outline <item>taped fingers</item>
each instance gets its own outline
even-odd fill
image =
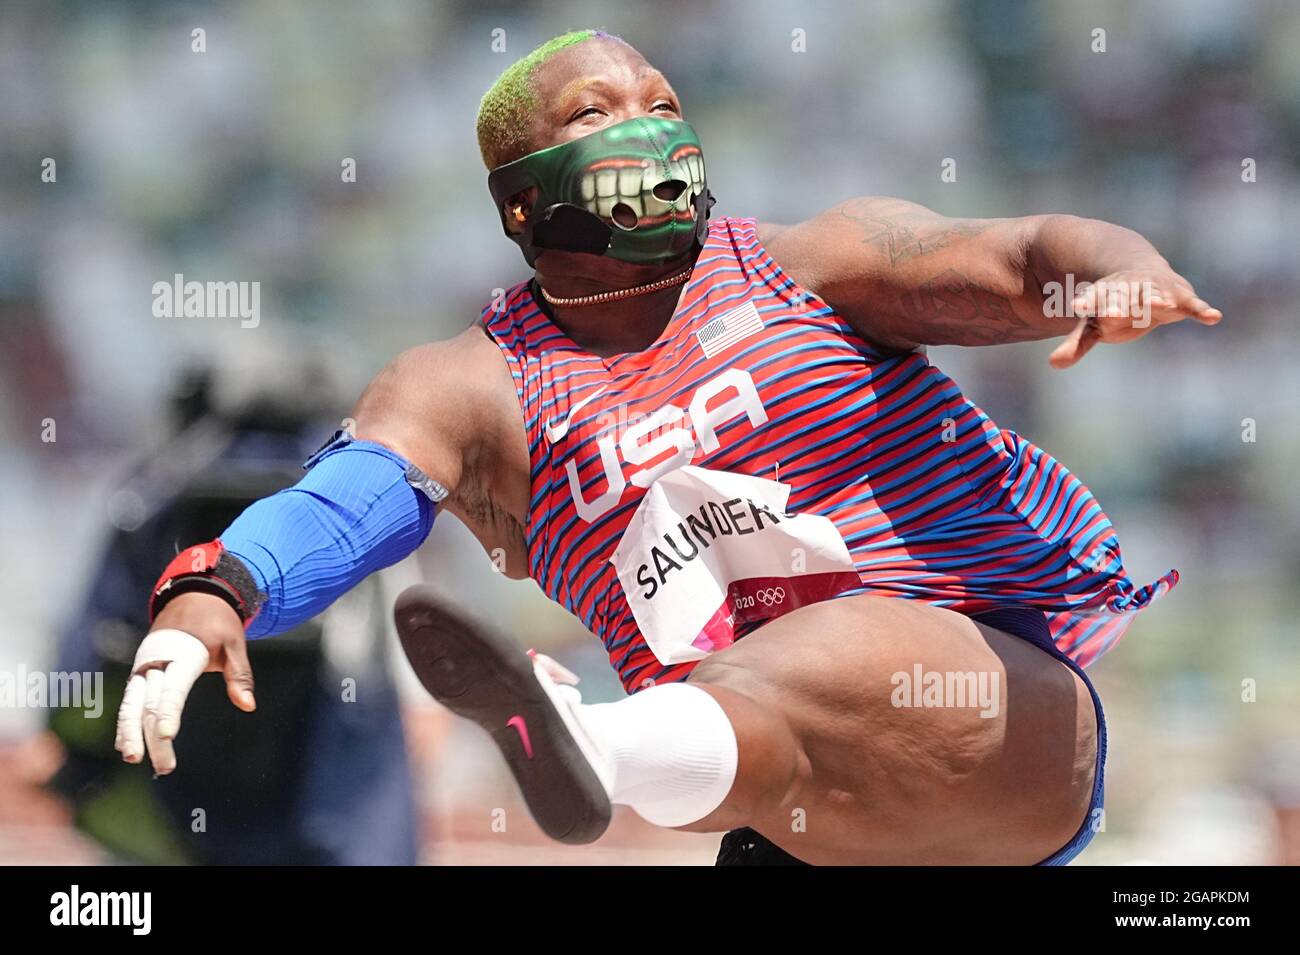
[[[173,739],[179,731],[184,704],[196,680],[205,670],[209,661],[208,651],[198,639],[191,638],[189,642],[182,644],[178,649],[177,656],[165,667],[158,712],[158,731],[161,738]]]
[[[119,710],[115,746],[127,763],[139,763],[144,755],[144,741],[142,733],[142,721],[145,704],[146,679],[143,674],[133,674],[128,681]]]
[[[165,670],[154,667],[145,673],[146,683],[145,709],[142,722],[145,741],[155,773],[160,774],[170,773],[175,767],[175,758],[170,739],[163,740],[158,731],[158,714],[165,677]]]
[[[137,652],[132,675],[128,682],[119,714],[116,746],[127,762],[139,762],[147,750],[156,773],[165,774],[175,770],[176,760],[172,741],[179,731],[184,704],[197,678],[207,668],[210,658],[207,648],[193,635],[178,630],[159,630],[147,635]]]

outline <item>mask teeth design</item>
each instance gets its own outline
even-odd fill
[[[597,172],[594,177],[595,183],[595,207],[592,211],[603,218],[609,218],[612,213],[612,208],[618,199],[617,183],[618,179],[618,171],[610,169]]]
[[[667,208],[658,215],[672,213],[685,214],[691,211],[691,197],[704,190],[705,172],[703,157],[697,153],[670,162],[668,178],[686,181],[689,185],[671,205],[652,195],[652,188],[663,180],[653,163],[648,160],[640,168],[606,169],[583,174],[580,183],[581,195],[585,209],[605,219],[611,219],[614,204],[623,203],[631,207],[639,219],[647,215],[656,215],[653,210]]]
[[[635,168],[619,170],[618,187],[620,197],[640,196],[643,183],[643,170]]]

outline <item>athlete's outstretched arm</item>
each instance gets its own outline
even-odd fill
[[[1191,317],[1205,324],[1216,324],[1223,315],[1197,296],[1192,288],[1142,235],[1114,224],[1067,215],[1048,215],[1002,219],[953,219],[898,198],[864,197],[846,201],[797,226],[760,226],[768,251],[797,282],[822,297],[864,336],[881,345],[903,349],[926,344],[986,345],[1069,336],[1051,355],[1056,367],[1072,365],[1099,341],[1122,342],[1138,338],[1152,328]]]
[[[481,446],[498,431],[499,374],[507,374],[499,355],[478,329],[455,340],[413,348],[383,369],[355,407],[356,435],[342,432],[309,462],[310,468],[299,484],[250,505],[216,541],[185,548],[166,570],[152,598],[153,627],[139,648],[119,714],[117,747],[127,762],[141,762],[147,749],[157,773],[167,773],[176,767],[172,741],[179,729],[182,708],[192,684],[203,671],[223,671],[230,701],[245,711],[254,709],[253,682],[245,645],[246,638],[282,633],[313,617],[366,576],[409,555],[427,536],[437,506],[456,508],[457,494],[476,481],[475,466],[485,458]]]

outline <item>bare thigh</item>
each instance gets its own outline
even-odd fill
[[[1086,685],[1068,666],[1028,642],[944,609],[901,599],[862,596],[821,603],[792,612],[700,663],[689,678],[720,701],[736,728],[741,753],[736,782],[724,805],[692,829],[714,831],[749,826],[803,861],[818,864],[1031,864],[1052,855],[1078,831],[1089,809],[1096,766],[1096,712]],[[986,696],[960,694],[983,681]],[[948,691],[934,694],[934,678]]]

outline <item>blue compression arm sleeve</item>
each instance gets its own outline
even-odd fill
[[[436,502],[447,492],[392,450],[373,442],[352,440],[342,432],[307,462],[308,472],[298,484],[259,501],[244,511],[219,538],[226,550],[247,566],[266,601],[246,629],[250,639],[287,631],[316,615],[370,574],[405,558],[423,543],[432,526]]]

